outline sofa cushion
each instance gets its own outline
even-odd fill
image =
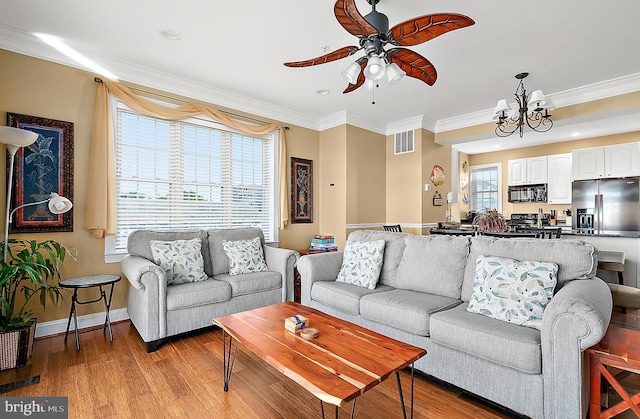
[[[513,259],[497,257],[489,257],[482,255],[477,258],[476,265],[476,274],[473,293],[469,302],[468,311],[515,324],[540,329],[544,310],[552,297],[556,282],[556,277],[558,266],[554,263],[530,261],[518,261]]]
[[[433,313],[460,305],[460,300],[442,296],[406,290],[395,289],[390,291],[362,296],[360,303],[360,312],[363,318],[421,336],[430,336],[430,318]]]
[[[576,279],[589,279],[594,277],[597,269],[597,250],[589,243],[571,239],[518,239],[475,236],[471,240],[471,249],[468,262],[465,269],[462,291],[462,300],[469,301],[473,290],[476,260],[480,255],[505,257],[518,260],[533,260],[558,264],[556,292],[567,282]]]
[[[150,246],[150,240],[164,241],[187,240],[198,238],[201,240],[201,252],[203,257],[205,273],[209,276],[213,276],[208,244],[207,237],[207,233],[203,230],[196,229],[192,230],[155,231],[153,230],[136,230],[129,234],[128,239],[127,250],[130,255],[136,256],[140,256],[150,261],[155,261]]]
[[[203,281],[208,278],[204,271],[204,266],[203,257],[201,253],[201,240],[198,238],[188,240],[161,241],[153,240],[150,241],[150,245],[154,259],[154,262],[164,270],[167,280],[167,285],[173,285],[185,283]]]
[[[170,287],[167,287],[167,311],[175,310],[213,304],[230,300],[232,295],[230,283],[209,278],[208,280],[200,282],[182,284]]]
[[[360,299],[365,295],[392,290],[394,288],[383,285],[379,285],[373,290],[359,286],[344,283],[335,281],[318,281],[313,283],[311,291],[311,299],[334,308],[350,314],[356,315],[360,315]]]
[[[259,228],[250,227],[252,228],[218,229],[212,229],[206,230],[208,241],[208,249],[210,253],[212,268],[212,276],[229,272],[229,260],[224,251],[222,242],[225,240],[232,241],[252,239],[252,238],[259,237],[262,245],[264,245],[264,236],[262,230]]]
[[[529,374],[542,374],[541,338],[539,330],[521,326],[497,320],[478,314],[468,312],[466,302],[452,309],[436,313],[431,316],[431,339],[435,343],[467,353],[498,364],[513,368]]]
[[[396,276],[397,268],[405,248],[404,238],[409,234],[372,230],[357,230],[350,234],[348,240],[359,241],[385,240],[385,248],[383,258],[383,263],[379,279],[379,284],[396,287]]]
[[[265,260],[262,245],[258,236],[252,239],[232,241],[227,240],[223,240],[223,249],[229,260],[229,274],[234,275],[267,271],[268,269]]]
[[[347,240],[343,253],[342,265],[336,280],[339,282],[360,286],[370,289],[374,289],[378,281],[383,261],[384,248],[385,244],[384,240],[368,241],[355,241]]]
[[[231,293],[232,297],[236,297],[242,295],[257,293],[274,289],[278,289],[282,287],[282,275],[278,272],[267,271],[265,272],[259,272],[235,275],[228,274],[230,273],[215,275],[214,279],[223,281],[229,283],[232,291]]]
[[[460,237],[440,235],[414,236],[410,235],[405,238],[406,247],[403,254],[402,259],[398,267],[396,280],[397,288],[439,295],[456,299],[460,298],[465,267],[469,251],[469,240],[465,237]]]

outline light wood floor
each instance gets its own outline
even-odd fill
[[[320,404],[317,399],[241,346],[238,352],[228,394],[223,392],[222,363],[222,330],[214,329],[173,340],[163,345],[154,353],[146,354],[141,338],[128,321],[113,325],[114,339],[112,344],[101,329],[80,335],[82,349],[77,353],[72,335],[65,345],[62,335],[36,340],[33,357],[25,367],[0,373],[0,385],[40,374],[40,383],[0,395],[3,396],[69,396],[69,418],[151,418],[158,419],[172,417],[221,418],[321,418]],[[415,390],[415,418],[512,418],[510,414],[449,387],[437,384],[424,377],[417,376]],[[397,418],[401,416],[396,380],[392,377],[357,399],[355,418]],[[410,376],[403,372],[401,376],[405,390],[409,388]],[[349,417],[350,403],[347,408],[342,408],[340,417]]]

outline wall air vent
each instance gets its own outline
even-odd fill
[[[414,130],[398,133],[395,134],[395,140],[394,155],[407,153],[414,152]]]

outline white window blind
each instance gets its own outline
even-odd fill
[[[470,187],[471,209],[476,211],[483,212],[487,210],[495,209],[501,212],[501,195],[500,191],[501,187],[501,165],[490,164],[488,165],[472,166],[470,171],[471,175]]]
[[[253,137],[234,132],[214,122],[193,118],[183,121],[168,121],[137,114],[118,102],[116,134],[117,232],[114,245],[116,253],[125,252],[129,233],[137,229],[155,229],[164,230],[194,228],[224,228],[254,226],[262,228],[266,241],[275,241],[275,235],[275,142],[273,136]]]

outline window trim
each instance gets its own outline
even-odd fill
[[[498,173],[497,174],[498,183],[497,188],[497,198],[498,208],[496,208],[498,212],[502,213],[502,191],[503,187],[502,172],[502,162],[497,162],[495,163],[491,163],[478,165],[474,165],[470,166],[469,170],[470,180],[469,184],[470,192],[470,209],[473,209],[471,204],[475,199],[471,197],[474,195],[473,190],[473,171],[485,169],[496,168]]]
[[[279,195],[278,191],[279,183],[279,144],[277,130],[262,137],[271,141],[271,151],[273,162],[271,167],[273,184],[271,191],[271,201],[274,205],[270,222],[273,233],[273,240],[264,242],[266,245],[277,246],[279,242],[279,224],[278,220],[279,208]],[[116,242],[116,236],[104,236],[104,259],[105,263],[119,263],[129,253],[116,250],[115,246]],[[141,114],[132,109],[109,93],[112,121],[112,127],[114,134],[114,147],[116,147],[117,119],[116,117],[118,109],[124,109]],[[246,134],[224,125],[204,115],[201,114],[196,116],[182,120],[180,120],[189,123],[200,123],[204,121],[207,125],[213,125],[215,128],[247,136]],[[154,102],[169,107],[178,107],[175,104],[154,99],[148,99]]]

